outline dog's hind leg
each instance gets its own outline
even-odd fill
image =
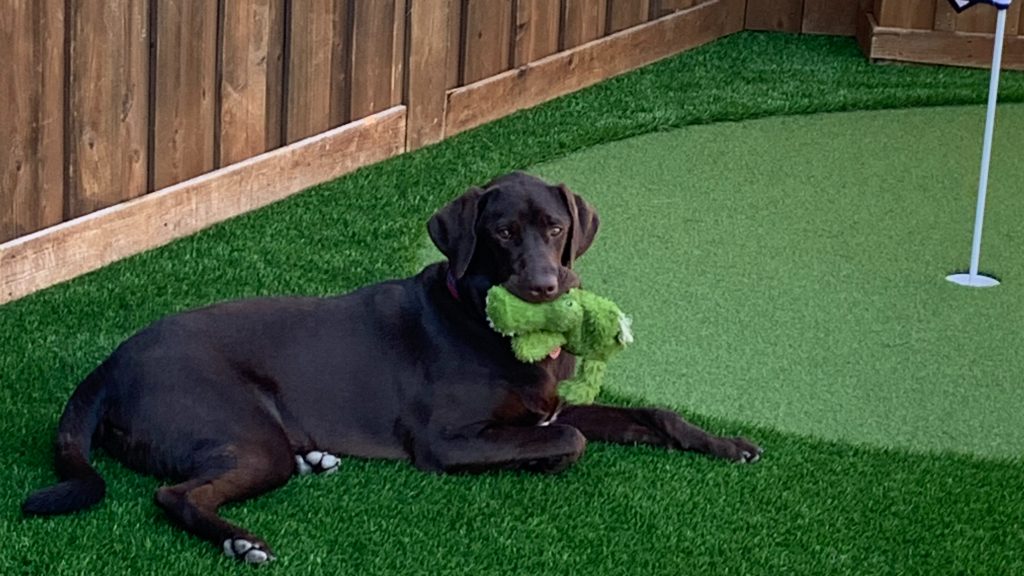
[[[269,491],[285,484],[294,471],[294,459],[287,443],[282,437],[279,442],[225,446],[214,456],[204,460],[204,464],[194,477],[179,484],[160,488],[156,494],[156,500],[170,518],[189,532],[221,547],[227,555],[248,563],[261,564],[273,558],[271,551],[265,542],[248,531],[221,518],[218,514],[219,507],[225,503],[247,499]]]

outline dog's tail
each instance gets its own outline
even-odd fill
[[[30,494],[21,506],[25,515],[56,515],[69,513],[95,505],[105,497],[105,481],[89,463],[89,459],[92,437],[98,425],[106,394],[103,375],[105,367],[101,365],[82,381],[72,395],[59,421],[55,457],[55,470],[61,482]]]

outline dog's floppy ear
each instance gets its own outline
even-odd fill
[[[582,256],[594,241],[599,225],[598,215],[591,205],[567,188],[563,183],[556,187],[562,196],[568,208],[571,218],[570,236],[567,242],[562,258],[562,266],[572,267],[576,258]]]
[[[466,272],[474,253],[476,242],[476,226],[479,203],[484,194],[483,190],[477,187],[473,187],[435,213],[428,222],[428,233],[433,242],[449,261],[451,270],[456,278],[461,278]]]

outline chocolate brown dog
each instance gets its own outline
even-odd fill
[[[569,190],[517,172],[467,192],[431,217],[427,231],[448,262],[430,265],[414,277],[377,284],[334,298],[266,298],[229,302],[165,317],[130,338],[76,387],[59,422],[54,464],[61,483],[31,494],[22,506],[26,515],[66,514],[100,502],[106,484],[88,462],[91,447],[100,446],[134,470],[180,482],[157,490],[156,501],[184,529],[223,548],[226,554],[256,564],[273,557],[263,540],[217,516],[221,504],[260,495],[284,484],[295,473],[333,471],[342,456],[409,460],[418,469],[435,472],[480,472],[507,469],[558,473],[582,456],[587,440],[652,444],[680,450],[694,450],[743,463],[757,460],[761,449],[744,439],[714,437],[666,410],[561,405],[556,384],[573,373],[574,359],[566,354],[531,365],[516,361],[508,341],[490,329],[483,310],[486,291],[499,283],[525,300],[550,301],[579,283],[571,266],[592,244],[600,221],[591,206]]]

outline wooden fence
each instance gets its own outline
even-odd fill
[[[996,16],[994,6],[980,5],[958,15],[947,0],[874,0],[859,21],[857,36],[864,52],[873,59],[886,59],[938,64],[950,64],[981,67],[989,67],[991,63]],[[1024,70],[1024,14],[1021,1],[1012,2],[1008,12],[1003,64],[1004,68]]]
[[[357,168],[439,140],[511,113],[745,28],[854,35],[860,17],[888,26],[909,13],[889,6],[912,0],[733,0],[0,0],[0,45],[8,49],[0,65],[0,257],[0,302],[10,300],[277,200]],[[940,13],[933,9],[928,21],[940,22]]]

